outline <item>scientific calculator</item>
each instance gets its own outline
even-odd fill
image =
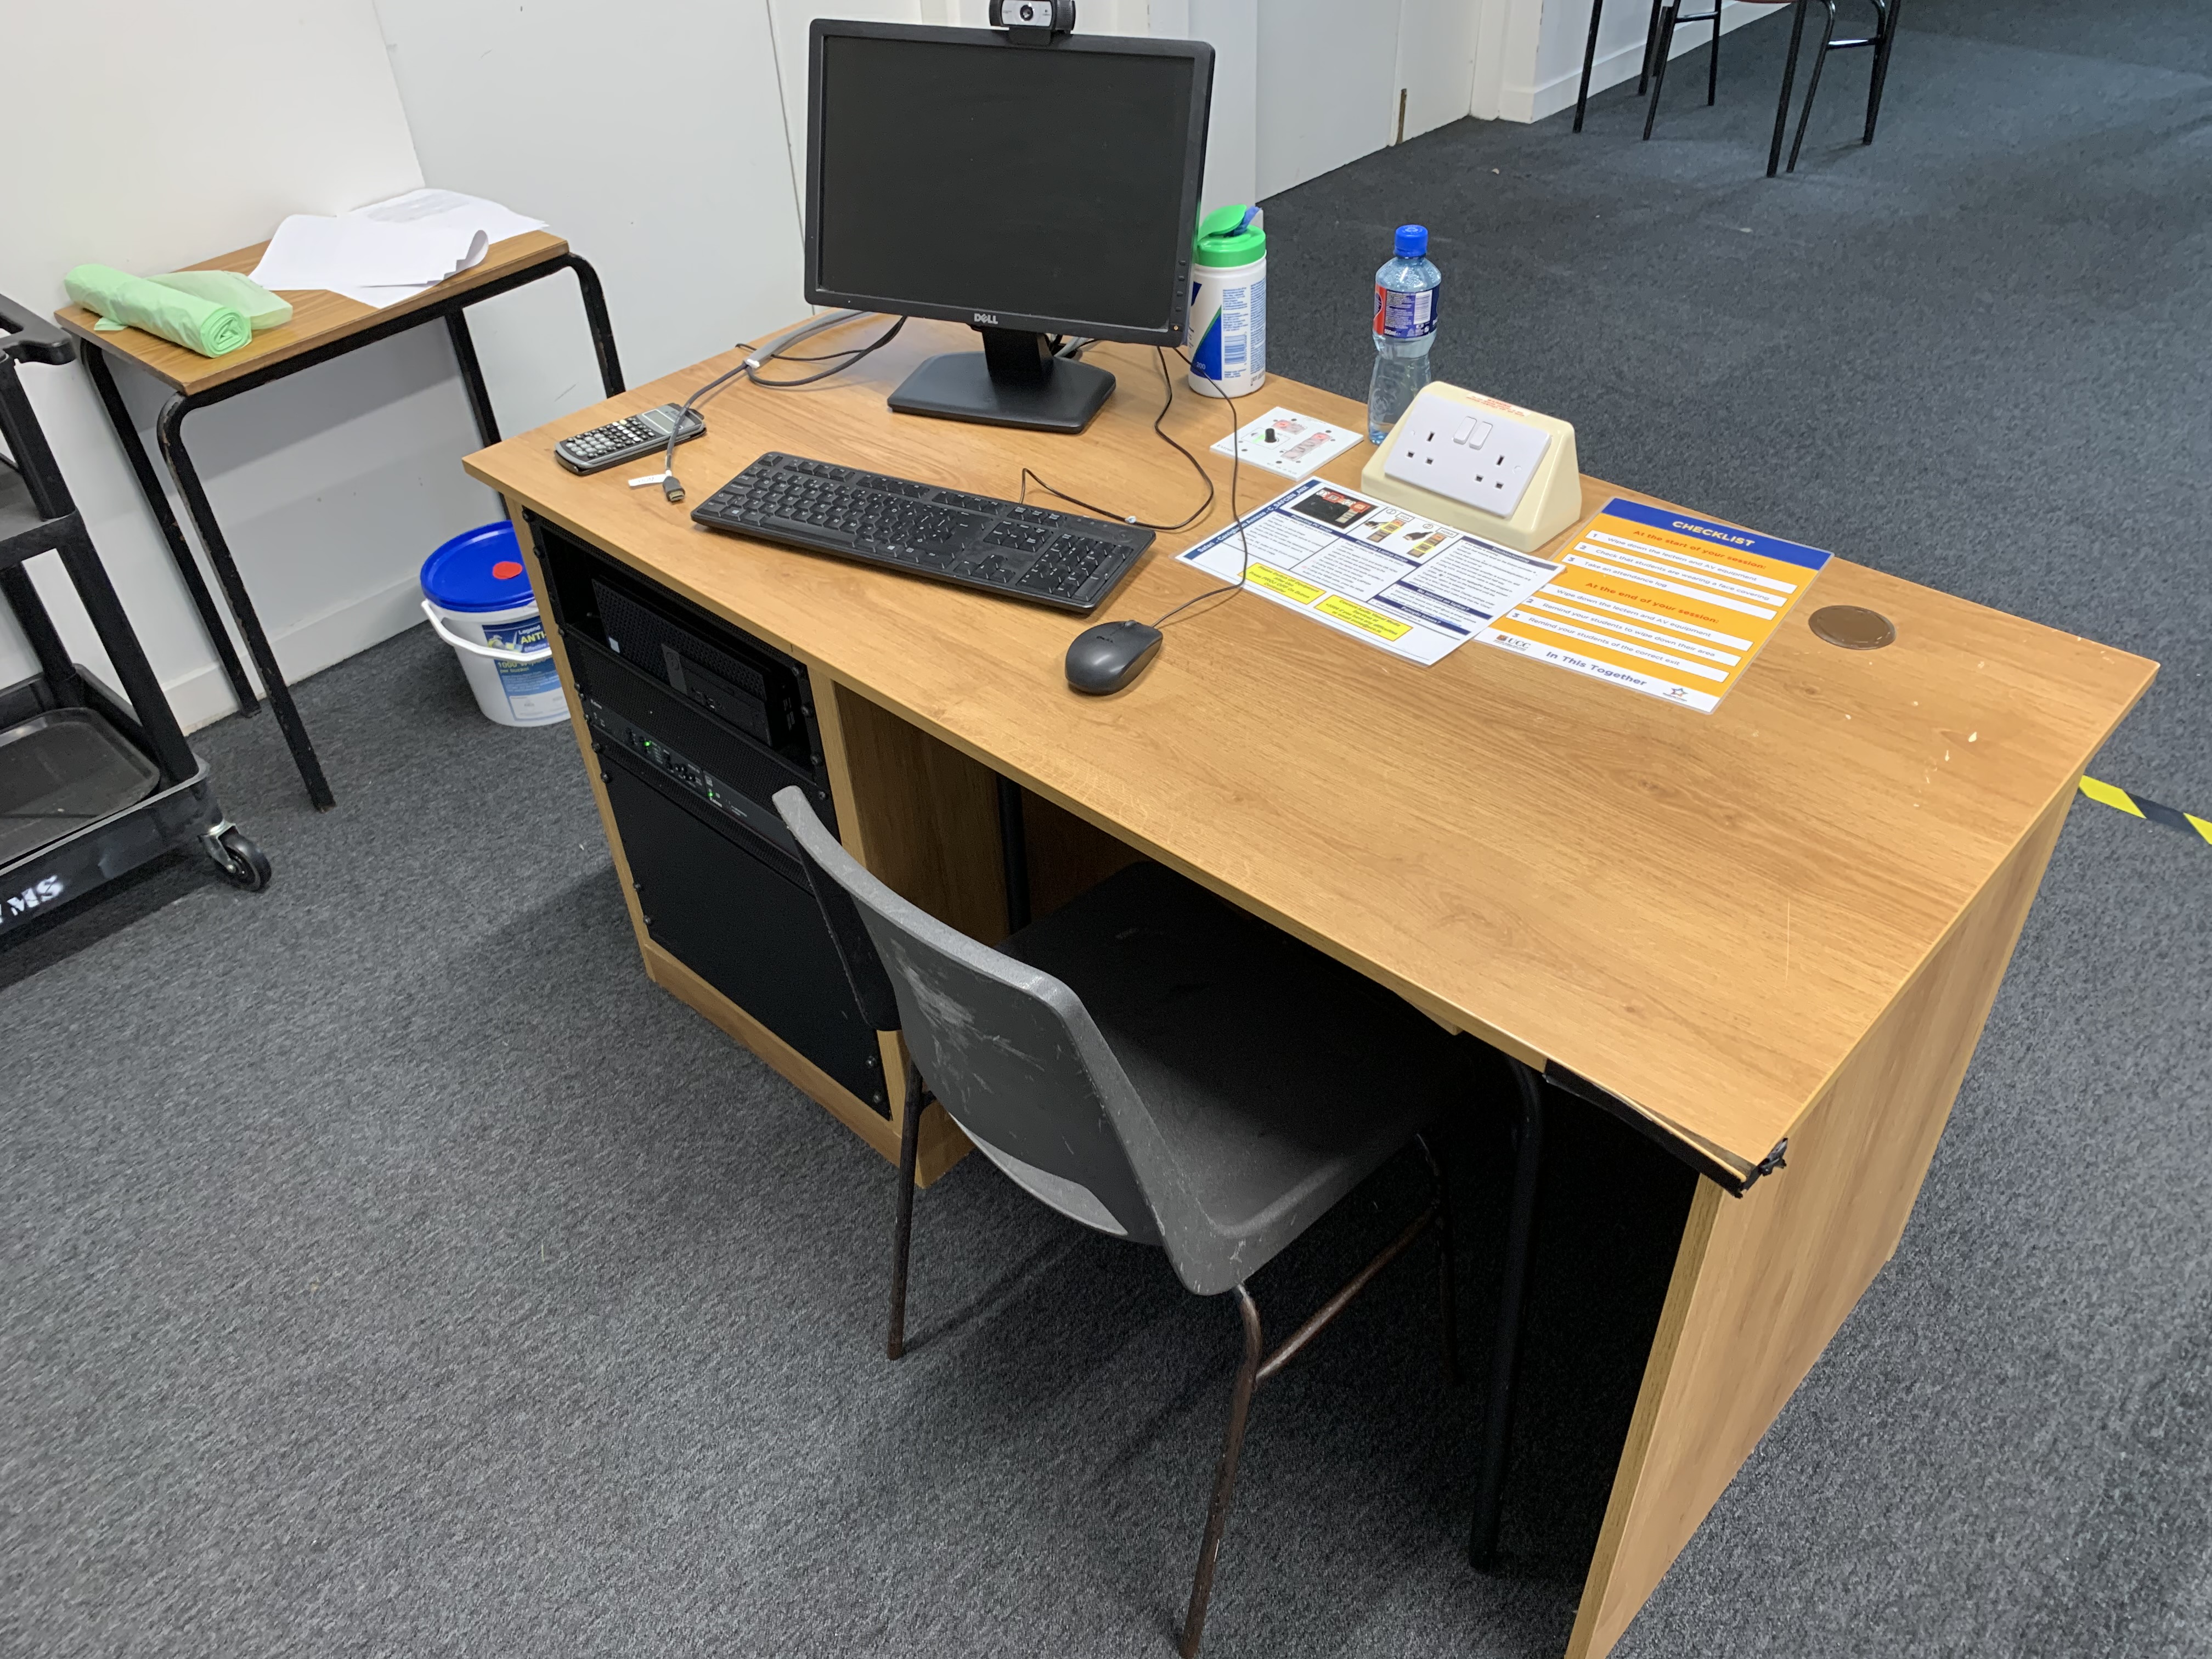
[[[561,440],[554,447],[555,458],[567,469],[577,474],[588,474],[664,453],[670,432],[675,428],[681,405],[670,404]],[[694,411],[684,416],[678,442],[685,442],[704,434],[704,416]]]

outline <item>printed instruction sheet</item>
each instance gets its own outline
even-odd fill
[[[1559,565],[1510,550],[1324,480],[1313,479],[1178,556],[1221,581],[1244,586],[1334,629],[1423,665],[1430,665],[1504,617],[1563,571]]]
[[[1520,598],[1480,635],[1485,642],[1709,714],[1739,679],[1832,556],[1789,541],[1616,498],[1577,533],[1561,556],[1563,567],[1537,591]]]
[[[1210,447],[1217,453],[1237,456],[1242,464],[1260,465],[1286,477],[1300,479],[1362,441],[1365,434],[1336,426],[1279,406]]]

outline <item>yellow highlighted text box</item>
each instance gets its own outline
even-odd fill
[[[1255,562],[1249,568],[1249,579],[1251,583],[1265,587],[1302,605],[1310,605],[1327,590],[1302,580],[1265,564]]]
[[[1409,624],[1401,623],[1363,605],[1338,595],[1332,595],[1316,608],[1319,611],[1386,640],[1395,641],[1412,630]]]

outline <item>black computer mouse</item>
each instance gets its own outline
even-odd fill
[[[1084,630],[1073,640],[1066,655],[1065,672],[1070,687],[1090,695],[1105,695],[1119,690],[1133,681],[1159,649],[1164,636],[1158,629],[1133,619],[1102,623]]]

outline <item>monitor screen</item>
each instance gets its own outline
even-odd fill
[[[1188,306],[1188,264],[1202,159],[1212,54],[1204,44],[1074,36],[1050,47],[1015,46],[994,32],[817,21],[811,67],[807,298],[813,302],[1121,340],[1179,341]]]

